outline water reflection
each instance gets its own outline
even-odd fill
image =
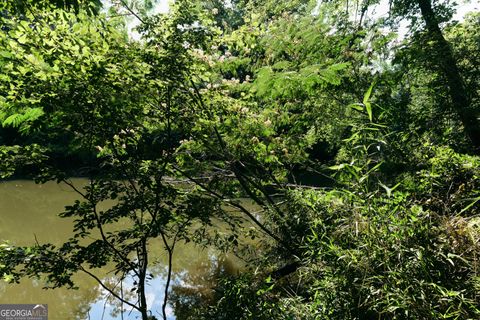
[[[56,216],[63,208],[77,200],[77,194],[67,186],[50,183],[39,185],[29,181],[0,182],[0,241],[7,240],[14,245],[32,245],[34,242],[60,244],[67,240],[72,230],[72,221]],[[0,280],[0,303],[45,303],[49,305],[49,320],[82,319],[103,319],[107,320],[120,319],[140,319],[139,313],[122,307],[115,299],[109,299],[109,294],[98,286],[95,280],[84,274],[77,274],[74,279],[80,290],[70,290],[63,288],[51,290],[42,290],[43,283],[37,280],[25,279],[19,284],[8,284]],[[219,275],[236,272],[239,262],[228,256],[221,256],[213,250],[202,250],[190,244],[186,245],[179,244],[175,249],[171,290],[171,303],[167,307],[168,320],[187,318],[193,306],[211,299],[211,290]],[[166,260],[167,256],[159,240],[150,244],[149,253],[156,264],[151,267],[150,271],[154,277],[148,284],[146,290],[148,303],[153,315],[160,319],[165,287],[165,281],[167,273]],[[135,296],[131,292],[133,281],[128,278],[116,287],[126,296],[130,293],[135,301]],[[113,284],[118,282],[107,267],[99,271],[95,270],[97,275]],[[88,181],[76,178],[75,185],[83,185]]]
[[[238,265],[228,258],[212,255],[208,263],[204,263],[198,268],[199,272],[186,272],[178,277],[178,282],[171,287],[170,299],[174,307],[174,312],[178,319],[186,319],[192,316],[195,309],[204,304],[210,302],[213,298],[213,289],[220,276],[225,275],[234,274],[238,269]]]

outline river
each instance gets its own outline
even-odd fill
[[[34,242],[60,244],[67,240],[72,231],[72,220],[58,217],[58,213],[64,211],[64,206],[72,204],[79,196],[68,186],[51,182],[44,184],[36,184],[32,181],[16,180],[12,181],[0,182],[0,242],[7,240],[13,245],[22,246],[34,245]],[[86,319],[98,320],[129,319],[138,319],[139,314],[127,309],[122,317],[114,303],[92,278],[84,274],[77,274],[73,280],[80,289],[74,290],[63,288],[44,290],[42,280],[23,279],[20,284],[9,284],[0,279],[0,304],[48,304],[49,312],[49,320]],[[181,244],[176,247],[173,263],[173,281],[171,289],[174,302],[167,305],[168,320],[182,319],[182,313],[191,310],[189,304],[208,295],[218,275],[236,273],[240,264],[237,259],[220,254],[214,250],[202,249],[192,244]],[[166,257],[159,241],[158,248],[152,251],[152,260],[158,261],[149,271],[155,276],[147,288],[147,300],[154,316],[161,320],[161,308],[165,286]],[[113,279],[109,273],[110,270],[104,269],[97,273],[103,280]],[[129,291],[132,282],[127,279],[123,284],[124,291]],[[73,179],[76,185],[86,184],[86,179]]]

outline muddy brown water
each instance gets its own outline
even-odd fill
[[[59,245],[68,239],[72,229],[72,220],[58,217],[58,213],[64,211],[64,206],[72,204],[79,197],[69,186],[52,182],[44,184],[36,184],[32,181],[17,180],[0,182],[0,242],[9,241],[11,245],[24,246],[32,245],[37,241],[41,243],[51,243]],[[45,290],[42,280],[23,279],[19,284],[8,284],[0,278],[0,304],[48,304],[50,320],[85,319],[99,320],[126,319],[139,319],[138,314],[128,309],[121,315],[115,312],[115,304],[92,278],[85,274],[77,274],[73,280],[80,289],[74,290],[63,288]],[[241,264],[237,258],[220,254],[214,250],[202,249],[192,244],[181,244],[176,247],[173,264],[173,276],[172,293],[188,304],[189,297],[196,299],[203,296],[212,286],[217,274],[238,272]],[[147,300],[154,316],[161,320],[161,307],[165,288],[166,264],[166,256],[159,241],[157,250],[153,250],[151,261],[157,261],[151,270],[155,277],[147,286]],[[173,303],[167,306],[168,319],[182,319],[181,311],[190,309],[188,305],[182,306]],[[105,280],[112,278],[109,270],[96,270],[98,276]],[[87,184],[87,179],[74,179],[75,186]],[[127,279],[123,284],[123,289],[127,292],[132,283]]]

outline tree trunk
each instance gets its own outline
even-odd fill
[[[139,261],[138,264],[139,268],[138,269],[138,281],[137,292],[139,296],[139,303],[140,311],[142,316],[142,320],[149,320],[148,311],[148,307],[146,299],[146,287],[145,289],[148,263],[148,255],[146,245],[146,240],[147,239],[143,238],[140,245],[137,249],[137,256]]]
[[[435,14],[432,8],[431,0],[417,0],[423,18],[426,24],[428,35],[434,42],[436,52],[434,55],[437,63],[444,75],[447,81],[449,92],[454,110],[458,115],[464,127],[465,132],[478,152],[480,148],[480,124],[476,116],[476,112],[472,108],[466,89],[451,48],[449,44],[444,37]]]

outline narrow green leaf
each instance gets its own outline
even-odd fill
[[[369,101],[374,85],[374,84],[373,82],[365,94],[363,99],[363,103],[364,105]]]
[[[479,201],[480,201],[480,197],[475,198],[470,200],[474,200],[473,201],[459,212],[459,214],[461,214],[466,211],[470,209],[473,206]]]
[[[373,116],[371,103],[369,101],[375,82],[371,84],[371,85],[365,94],[363,99],[363,103],[365,106],[370,122],[374,121],[373,120]]]
[[[371,123],[373,121],[373,117],[371,105],[368,101],[366,104],[365,102],[365,107],[368,114],[368,116]]]
[[[349,107],[356,110],[361,111],[363,111],[364,107],[363,104],[357,103],[352,103],[354,104],[350,104]]]
[[[331,170],[337,171],[343,169],[345,166],[345,164],[339,164],[341,165],[336,165],[328,167]]]

